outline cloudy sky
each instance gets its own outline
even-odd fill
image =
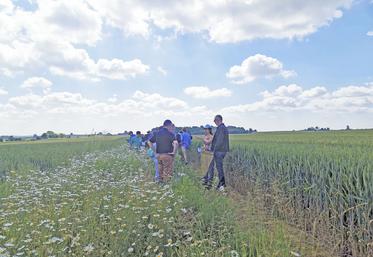
[[[0,134],[26,135],[51,130],[68,133],[85,133],[95,131],[119,132],[124,130],[147,129],[158,125],[166,118],[170,118],[179,126],[211,123],[215,113],[222,113],[227,124],[250,127],[262,130],[281,130],[302,129],[309,126],[343,128],[348,124],[353,128],[373,128],[373,2],[369,0],[315,0],[311,1],[285,0],[280,1],[264,0],[82,0],[69,1],[48,0],[0,0]]]

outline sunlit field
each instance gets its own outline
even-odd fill
[[[306,132],[286,132],[262,133],[232,136],[231,141],[235,148],[228,158],[227,167],[231,181],[238,188],[242,187],[242,178],[248,182],[244,186],[260,193],[268,211],[292,224],[311,234],[316,238],[327,243],[340,256],[368,256],[372,254],[373,228],[373,130],[358,130],[354,131]]]
[[[171,184],[162,187],[152,182],[153,168],[143,153],[129,151],[123,138],[111,138],[53,141],[42,143],[11,144],[1,145],[3,169],[1,186],[0,219],[0,256],[260,256],[288,256],[292,251],[297,252],[298,248],[285,237],[283,229],[279,226],[270,230],[266,226],[259,224],[243,229],[238,221],[239,207],[232,199],[214,192],[207,192],[200,186],[196,172],[185,166],[177,164],[174,178]]]
[[[196,170],[196,166],[184,166],[177,157],[174,177],[170,184],[161,186],[153,182],[154,171],[151,160],[142,152],[129,150],[124,137],[95,137],[34,142],[0,144],[0,256],[256,256],[357,256],[365,257],[371,255],[373,230],[372,226],[373,176],[373,131],[316,132],[281,132],[231,136],[232,150],[226,160],[228,195],[206,190],[200,185],[201,172]]]

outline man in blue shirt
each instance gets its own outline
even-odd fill
[[[229,134],[228,130],[223,122],[223,119],[221,115],[216,115],[214,121],[217,126],[217,129],[214,135],[211,147],[211,151],[213,152],[213,158],[211,162],[208,170],[206,174],[203,178],[203,183],[207,189],[211,189],[214,175],[214,171],[215,165],[218,172],[219,181],[217,187],[217,191],[224,191],[226,186],[225,182],[224,169],[224,164],[223,162],[226,155],[229,150]]]

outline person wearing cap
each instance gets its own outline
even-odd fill
[[[169,120],[165,120],[162,127],[160,128],[158,132],[153,135],[153,137],[148,141],[153,144],[156,143],[156,153],[158,161],[159,175],[160,182],[168,182],[172,178],[173,172],[174,161],[174,157],[178,148],[178,144],[174,133],[175,127],[173,123]]]
[[[183,128],[182,130],[181,139],[181,148],[184,162],[186,163],[184,164],[188,164],[189,160],[189,155],[190,149],[192,142],[192,137],[190,133],[188,132],[187,128]]]
[[[206,174],[203,178],[203,183],[207,189],[211,189],[214,175],[215,165],[218,172],[219,181],[216,189],[224,193],[226,184],[225,183],[224,168],[224,164],[223,162],[226,155],[229,150],[229,133],[227,128],[223,122],[223,119],[221,115],[216,115],[214,119],[217,129],[213,138],[211,145],[211,150],[213,153],[213,158],[209,166],[208,170]]]
[[[203,138],[204,146],[204,151],[210,152],[211,150],[211,146],[213,138],[212,126],[210,125],[205,125],[204,128],[204,140]]]

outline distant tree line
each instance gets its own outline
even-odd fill
[[[21,141],[22,139],[23,138],[12,136],[1,136],[0,138],[0,142],[5,142],[9,141],[12,142],[17,141]]]
[[[250,128],[248,129],[243,128],[245,127],[228,126],[227,127],[230,134],[248,134],[255,133],[258,131],[255,129]],[[188,126],[186,127],[176,127],[176,131],[179,131],[183,129],[184,128],[186,128],[191,135],[203,135],[204,133],[204,126]],[[213,131],[215,131],[217,127],[213,127]],[[122,134],[128,134],[128,131],[126,131]],[[156,130],[156,128],[153,128],[152,131]]]
[[[330,131],[330,128],[329,127],[325,128],[322,128],[321,126],[321,128],[317,126],[313,127],[310,127],[305,129],[305,131]]]
[[[76,135],[72,133],[68,134],[61,133],[57,133],[53,131],[47,131],[40,135],[34,134],[31,138],[30,136],[26,137],[4,136],[0,136],[0,142],[17,141],[32,141],[52,139],[63,138],[75,138],[83,135]],[[255,133],[258,131],[252,128],[246,129],[244,127],[228,126],[228,130],[230,134],[248,134]],[[200,135],[204,134],[204,126],[190,126],[185,128],[193,135]],[[101,132],[89,135],[85,136],[114,136],[110,133],[106,133]],[[124,131],[123,133],[119,133],[118,135],[128,135],[129,131]],[[181,130],[185,127],[176,127],[177,131]],[[213,131],[215,131],[217,127],[213,127]],[[143,131],[144,134],[147,131]]]

